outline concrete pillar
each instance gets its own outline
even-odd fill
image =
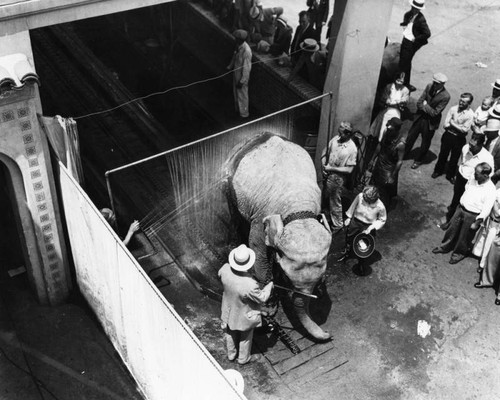
[[[28,82],[22,89],[7,91],[0,96],[0,159],[7,167],[12,183],[11,196],[16,202],[16,213],[22,227],[20,235],[24,249],[29,277],[39,301],[43,304],[55,305],[62,302],[67,298],[71,285],[67,256],[52,169],[49,156],[48,143],[38,124],[37,113],[41,113],[41,104],[37,84]],[[14,35],[0,38],[0,56],[23,52],[34,66],[28,31]],[[45,84],[58,84],[48,82]]]
[[[320,156],[328,141],[328,137],[336,135],[339,123],[344,120],[352,122],[354,127],[366,134],[368,130],[381,66],[385,41],[393,6],[393,0],[335,0],[334,25],[332,32],[333,38],[330,43],[330,59],[325,83],[324,92],[333,92],[331,106],[329,98],[323,98],[316,161],[317,170],[320,170]],[[328,134],[328,121],[331,115],[331,127],[330,136]]]

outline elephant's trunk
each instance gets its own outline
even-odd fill
[[[297,315],[301,323],[309,334],[315,339],[319,341],[325,341],[330,339],[331,335],[327,332],[323,330],[311,319],[309,311],[309,306],[310,298],[299,294],[294,294],[292,298],[293,304]]]

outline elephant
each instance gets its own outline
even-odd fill
[[[254,268],[256,278],[262,286],[272,279],[272,265],[275,260],[295,291],[291,298],[294,310],[300,322],[313,339],[321,341],[330,339],[330,334],[321,329],[310,317],[309,308],[310,297],[299,293],[312,294],[317,284],[323,282],[332,236],[325,218],[320,213],[321,193],[316,180],[316,171],[311,157],[303,148],[281,136],[266,131],[251,138],[229,157],[224,167],[226,176],[229,202],[250,225],[249,246],[256,252],[256,260]]]

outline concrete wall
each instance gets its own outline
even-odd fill
[[[78,285],[116,349],[129,369],[146,398],[151,400],[182,399],[245,399],[226,379],[221,368],[158,290],[115,233],[105,221],[101,214],[77,183],[70,176],[64,166],[60,164],[61,189]]]
[[[336,135],[340,122],[346,120],[352,122],[354,127],[366,134],[368,130],[379,76],[385,42],[393,6],[393,0],[335,0],[335,13],[344,15],[337,15],[338,36],[331,46],[331,62],[328,68],[324,91],[333,93],[333,104],[330,111],[328,98],[323,101],[318,147],[323,149],[326,145],[329,136]],[[332,120],[331,132],[328,136],[328,120],[331,112]],[[319,151],[316,158],[316,164],[319,169]]]

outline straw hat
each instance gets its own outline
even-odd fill
[[[242,272],[248,271],[254,265],[256,256],[254,251],[246,246],[247,245],[242,244],[236,248],[231,251],[229,255],[229,263],[232,269]]]
[[[314,39],[308,38],[299,44],[301,45],[299,45],[302,50],[310,52],[314,52],[318,50],[320,48],[316,40]]]
[[[493,83],[491,83],[491,85],[494,89],[499,90],[500,90],[500,79],[495,79],[497,80]]]
[[[410,5],[415,8],[420,10],[425,9],[425,0],[409,0]]]
[[[496,104],[494,107],[490,108],[488,112],[491,117],[498,119],[500,119],[500,104]]]

